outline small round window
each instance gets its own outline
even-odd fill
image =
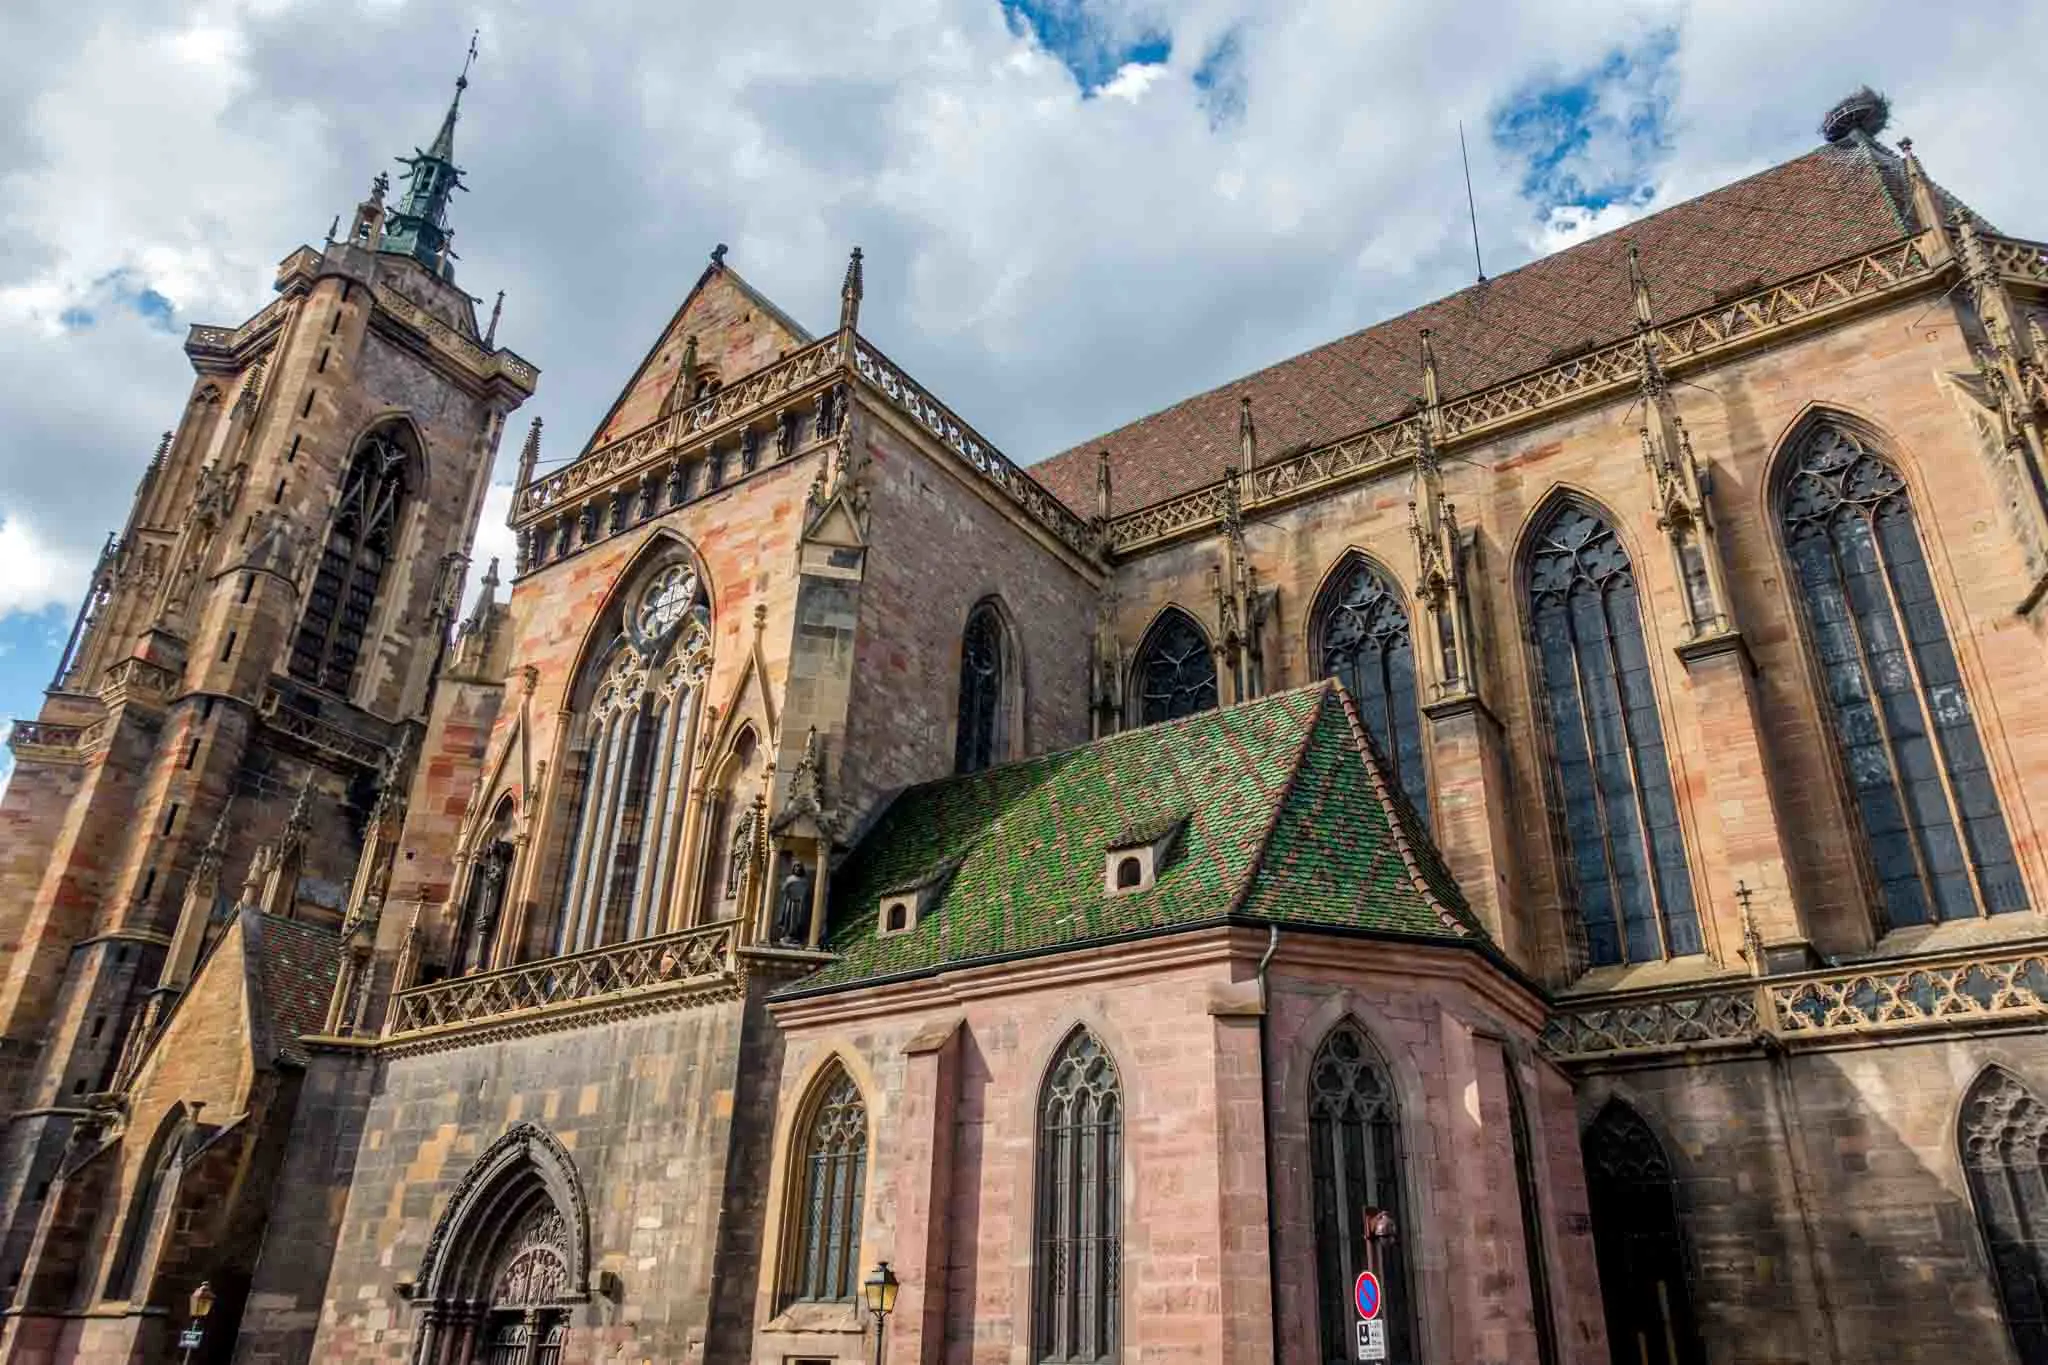
[[[698,593],[698,579],[688,564],[675,564],[665,568],[658,573],[642,595],[636,618],[637,630],[642,640],[650,642],[664,637],[681,621],[695,603]]]

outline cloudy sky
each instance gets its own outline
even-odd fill
[[[1863,81],[1883,89],[1933,174],[2005,230],[2048,238],[2048,189],[2025,148],[2048,39],[2048,6],[1928,9],[1896,0],[1396,4],[1370,0],[630,0],[571,6],[532,0],[9,0],[8,42],[0,45],[0,718],[34,714],[101,538],[123,518],[136,479],[190,381],[179,342],[189,322],[236,324],[264,303],[274,262],[348,211],[391,157],[431,138],[473,27],[482,47],[456,144],[472,190],[455,205],[460,282],[483,299],[507,291],[501,338],[544,370],[536,400],[557,458],[580,444],[719,241],[735,267],[815,330],[831,324],[847,248],[866,248],[864,330],[1017,459],[1029,462],[1188,394],[1469,283],[1473,265],[1457,152],[1460,121],[1469,141],[1481,239],[1491,273],[1810,148],[1825,107]],[[487,509],[484,554],[502,547],[503,488]]]

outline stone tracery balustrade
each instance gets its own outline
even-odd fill
[[[756,418],[777,403],[836,370],[837,338],[836,333],[722,388],[717,393],[615,439],[581,457],[563,469],[521,489],[515,502],[514,525],[526,526],[550,510],[587,498],[637,473],[643,475],[697,439]]]
[[[287,305],[287,300],[280,296],[269,303],[253,317],[236,329],[201,325],[189,326],[186,344],[188,349],[196,348],[215,351],[233,351],[238,349],[256,334],[276,321]]]
[[[1667,369],[1684,369],[1716,353],[1898,289],[1914,287],[1935,273],[1916,239],[1910,239],[1682,318],[1656,329],[1659,357]],[[1551,409],[1626,390],[1638,382],[1638,343],[1632,338],[1608,344],[1490,388],[1444,402],[1441,407],[1447,445],[1476,439]],[[1245,511],[1349,480],[1413,457],[1420,419],[1408,416],[1241,474]],[[1221,482],[1113,518],[1109,548],[1120,553],[1211,528],[1222,518]],[[2009,273],[2031,269],[2048,279],[2048,260],[2034,244],[1987,238],[2002,269]]]
[[[1720,982],[1696,987],[1561,1003],[1548,1021],[1543,1038],[1544,1049],[1562,1062],[1589,1061],[1666,1053],[1701,1046],[1745,1046],[1770,1040],[1780,1044],[1853,1042],[1864,1037],[2000,1020],[2048,1019],[2048,947],[2033,947],[1937,956],[1774,977],[1736,985]]]
[[[411,988],[396,995],[389,1034],[395,1039],[428,1031],[487,1022],[500,1022],[539,1011],[578,1004],[619,1001],[642,992],[722,984],[736,977],[735,923],[727,922],[657,937],[635,940],[580,953]]]
[[[335,759],[379,772],[387,760],[386,748],[374,741],[348,732],[294,706],[276,687],[272,685],[259,701],[258,712],[265,724]]]
[[[77,759],[96,739],[100,727],[17,720],[11,725],[6,742],[18,758],[63,761]]]
[[[1093,536],[1088,523],[880,352],[862,338],[855,337],[855,363],[858,374],[1068,548],[1084,556],[1093,556]]]
[[[2024,282],[2048,284],[2048,244],[2021,239],[1986,235],[1982,239],[1993,266],[2005,277]]]
[[[379,284],[373,287],[378,306],[425,335],[432,345],[455,356],[474,372],[481,374],[499,372],[530,392],[537,381],[537,372],[532,365],[509,350],[488,350],[439,318],[425,308],[387,285]]]

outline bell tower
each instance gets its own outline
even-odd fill
[[[109,538],[37,720],[17,724],[10,740],[18,766],[0,809],[0,1294],[18,1279],[50,1178],[69,1144],[124,1122],[123,1079],[138,1049],[170,1013],[225,917],[257,886],[262,911],[335,931],[377,793],[413,749],[455,620],[482,503],[506,419],[534,392],[537,370],[478,327],[474,300],[456,285],[449,205],[463,178],[452,157],[467,63],[431,146],[406,158],[404,196],[387,208],[390,178],[379,174],[345,237],[291,251],[278,266],[273,300],[237,327],[192,326],[184,347],[195,373],[188,403],[144,469],[126,524]]]

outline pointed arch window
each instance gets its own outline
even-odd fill
[[[402,515],[409,492],[408,479],[419,455],[409,427],[391,423],[366,435],[351,458],[291,650],[288,672],[298,680],[344,695],[350,691],[389,563],[398,551]]]
[[[648,573],[625,603],[620,630],[586,670],[576,725],[582,770],[561,913],[560,951],[573,952],[660,932],[677,871],[697,687],[709,667],[709,616],[701,581],[689,563],[673,560]]]
[[[1120,1327],[1122,1103],[1117,1065],[1093,1034],[1080,1028],[1069,1038],[1051,1067],[1041,1100],[1038,1139],[1033,1360],[1045,1365],[1111,1361],[1117,1354]]]
[[[962,643],[956,739],[956,772],[967,773],[989,768],[1005,757],[1007,720],[1006,635],[999,611],[993,602],[982,602],[970,613]]]
[[[189,1125],[176,1110],[164,1122],[143,1167],[143,1173],[131,1200],[115,1257],[106,1284],[106,1298],[117,1300],[147,1299],[150,1287],[144,1269],[156,1261],[178,1197]]]
[[[784,1283],[784,1302],[851,1302],[857,1290],[868,1140],[865,1099],[843,1067],[835,1060],[814,1085],[815,1102],[803,1127],[795,1184],[798,1202],[795,1230]]]
[[[2011,1073],[1994,1065],[1980,1076],[1965,1098],[1960,1119],[1960,1149],[1975,1212],[1986,1243],[2006,1324],[2020,1365],[2048,1365],[2048,1109]]]
[[[1570,873],[1591,966],[1635,962],[1699,953],[1702,943],[1682,833],[1645,645],[1633,565],[1609,523],[1590,508],[1568,501],[1549,514],[1532,539],[1528,579],[1533,631],[1551,747],[1551,777],[1561,802]]]
[[[1843,426],[1820,422],[1796,444],[1780,493],[1778,516],[1796,572],[1803,621],[1821,670],[1838,754],[1854,796],[1865,862],[1877,887],[1882,928],[2022,910],[2029,902],[1924,554],[1904,481],[1893,466]]]
[[[1334,1027],[1315,1053],[1309,1080],[1310,1149],[1321,1359],[1331,1365],[1351,1360],[1355,1342],[1353,1292],[1359,1271],[1373,1269],[1382,1282],[1391,1360],[1413,1360],[1415,1335],[1403,1245],[1410,1235],[1402,1200],[1397,1108],[1390,1075],[1378,1051],[1357,1024],[1347,1019]],[[1383,1210],[1392,1217],[1395,1236],[1367,1243],[1365,1210]]]
[[[1140,648],[1133,671],[1139,722],[1146,726],[1216,708],[1218,701],[1216,661],[1206,636],[1194,620],[1178,609],[1169,608],[1152,627]]]
[[[1359,556],[1353,555],[1327,586],[1316,611],[1313,637],[1324,674],[1342,682],[1361,712],[1382,760],[1420,818],[1429,821],[1428,789],[1415,680],[1415,668],[1409,615],[1392,581]]]
[[[1611,1356],[1616,1365],[1704,1365],[1705,1355],[1692,1309],[1690,1257],[1678,1209],[1672,1167],[1661,1144],[1638,1113],[1616,1099],[1606,1105],[1582,1139],[1596,1256],[1605,1307]]]

